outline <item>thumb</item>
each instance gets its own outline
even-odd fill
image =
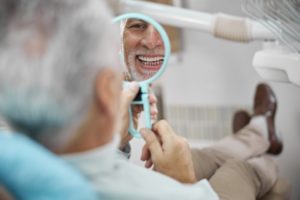
[[[142,149],[141,158],[142,161],[145,161],[150,159],[151,155],[150,151],[149,150],[147,145],[144,145]]]
[[[140,132],[145,141],[146,144],[150,152],[152,160],[155,162],[156,160],[161,158],[163,154],[162,147],[160,144],[160,142],[156,136],[151,130],[147,129],[141,129],[141,131]]]
[[[139,86],[137,82],[130,82],[127,87],[122,90],[122,104],[127,107],[129,106],[130,102],[134,99],[138,92],[139,88]]]

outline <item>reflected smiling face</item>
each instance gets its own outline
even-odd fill
[[[140,81],[148,79],[152,77],[160,68],[163,62],[164,58],[164,44],[162,39],[158,31],[150,24],[144,21],[137,19],[128,19],[125,25],[123,36],[124,51],[125,61],[128,70],[134,81]]]

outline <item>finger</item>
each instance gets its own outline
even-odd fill
[[[153,131],[160,136],[161,139],[163,143],[164,143],[170,140],[175,134],[173,130],[169,124],[166,120],[160,120],[160,121],[154,124],[153,127]]]
[[[157,171],[156,167],[154,166],[156,165],[154,165],[152,170],[155,171]]]
[[[150,107],[150,114],[153,115],[157,115],[158,113],[157,105],[155,104],[151,104]]]
[[[123,136],[125,135],[121,136],[122,137],[121,141],[119,145],[119,148],[122,149],[131,141],[133,137],[131,135],[127,134],[128,135]]]
[[[151,168],[153,165],[153,163],[151,159],[147,160],[144,166],[147,168]]]
[[[155,114],[156,112],[156,115],[158,111],[157,106],[157,102],[156,98],[153,94],[149,94],[149,98],[150,108],[151,115],[152,113]]]
[[[150,93],[149,96],[149,103],[152,104],[156,104],[157,103],[157,99],[155,95],[152,93]]]
[[[156,122],[158,116],[158,112],[157,105],[156,104],[152,104],[151,106],[150,104],[150,112],[151,120],[154,122]]]
[[[150,93],[149,96],[150,109],[151,123],[153,123],[157,121],[158,115],[157,100],[156,96],[152,93]]]
[[[157,122],[158,116],[156,115],[151,115],[151,124],[155,124],[153,123]]]
[[[156,136],[151,130],[147,129],[143,128],[145,129],[141,129],[141,134],[143,137],[150,152],[152,160],[153,161],[157,160],[161,158],[163,154],[162,147],[157,137]]]
[[[144,145],[142,149],[141,158],[142,161],[145,161],[150,159],[151,158],[151,154],[147,146],[148,145]]]
[[[124,142],[126,142],[126,144],[130,142],[133,138],[133,136],[129,134],[127,134],[124,139]]]
[[[130,82],[127,87],[122,90],[122,102],[123,106],[124,106],[128,107],[131,101],[134,99],[138,92],[139,88],[139,86],[137,82]]]

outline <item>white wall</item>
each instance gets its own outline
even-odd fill
[[[162,79],[167,104],[172,104],[211,105],[252,105],[253,94],[257,83],[263,81],[256,73],[251,64],[253,53],[260,48],[260,43],[241,44],[219,40],[207,35],[191,30],[184,30],[183,36],[184,44],[184,51],[182,55],[182,59],[180,63],[172,61]],[[281,174],[290,180],[293,186],[293,200],[300,199],[300,175],[300,91],[300,87],[296,87],[291,85],[271,82],[271,85],[278,97],[279,104],[279,108],[276,121],[278,129],[280,129],[284,137],[285,147],[283,154],[278,159]],[[223,12],[241,16],[244,15],[240,8],[241,0],[233,0],[229,1],[219,0],[190,0],[186,2],[192,9],[210,12]]]

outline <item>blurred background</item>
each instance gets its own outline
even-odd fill
[[[165,73],[154,86],[159,87],[160,94],[163,104],[162,108],[165,118],[170,121],[177,133],[187,137],[193,146],[201,147],[209,144],[232,133],[231,126],[233,113],[238,109],[246,109],[252,112],[252,105],[256,85],[260,82],[267,82],[258,76],[252,65],[252,59],[255,52],[261,49],[262,42],[240,43],[232,42],[214,38],[214,37],[194,30],[186,29],[173,29],[171,34],[175,35],[172,39],[172,44],[176,46],[170,59],[168,67]],[[284,141],[284,151],[277,159],[280,171],[280,175],[288,179],[292,185],[293,189],[292,200],[300,199],[300,160],[300,87],[290,84],[274,82],[268,82],[274,90],[278,99],[278,110],[276,120],[277,128],[282,134]],[[238,16],[246,16],[241,9],[241,0],[233,0],[229,1],[219,0],[177,0],[169,1],[175,5],[204,12],[215,13],[221,12]],[[143,145],[141,140],[132,140],[133,153],[131,158],[132,162],[142,164],[139,160],[141,146]]]

